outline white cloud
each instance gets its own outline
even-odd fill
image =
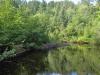
[[[72,1],[76,4],[79,2],[81,2],[81,0],[70,0]]]
[[[47,3],[51,1],[65,1],[63,0],[45,0]],[[72,1],[76,4],[82,0],[69,0]],[[30,1],[32,0],[28,0],[26,1]],[[39,0],[37,1],[41,1],[43,0]]]
[[[44,0],[48,2],[51,1],[65,1],[63,0]]]

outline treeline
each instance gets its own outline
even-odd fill
[[[42,44],[48,43],[51,42],[63,41],[76,42],[81,42],[96,43],[100,44],[100,1],[98,0],[96,4],[96,5],[91,4],[88,0],[82,0],[82,2],[78,4],[74,4],[74,3],[68,0],[57,2],[52,1],[48,3],[47,4],[45,0],[42,0],[42,2],[40,2],[37,0],[30,1],[28,2],[25,0],[0,0],[0,44],[11,44],[15,45],[18,44],[22,44],[26,46],[38,47],[39,46]]]

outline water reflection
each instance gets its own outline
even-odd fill
[[[61,75],[63,74],[55,73],[38,73],[35,75]]]
[[[47,58],[49,70],[50,70],[57,72],[61,72],[59,73],[63,74],[74,71],[77,72],[78,75],[89,75],[91,73],[94,75],[100,75],[100,48],[96,47],[86,46],[69,46],[65,48],[60,48],[54,51],[51,51],[48,53],[48,57]]]
[[[77,72],[74,72],[63,74],[52,72],[54,73],[37,73],[37,75],[78,75]]]
[[[44,69],[45,66],[44,59],[46,55],[46,53],[44,52],[34,52],[36,53],[32,53],[24,57],[21,57],[12,61],[10,61],[4,62],[0,64],[0,75],[37,75],[35,74],[39,71],[40,72],[44,70],[45,68]]]
[[[14,60],[9,62],[1,63],[0,66],[0,75],[100,75],[100,49],[99,47],[91,46],[78,46],[72,45],[74,46],[68,46],[64,48],[60,48],[55,50],[52,50],[48,52],[35,52],[28,55]]]

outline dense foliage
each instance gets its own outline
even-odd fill
[[[27,2],[26,0],[0,0],[0,44],[11,44],[15,45],[18,44],[22,44],[26,46],[30,46],[37,47],[43,44],[50,42],[62,41],[75,42],[86,42],[96,44],[96,43],[100,44],[100,1],[98,0],[96,4],[97,5],[93,5],[88,2],[88,0],[82,0],[82,2],[78,4],[74,4],[74,3],[68,0],[57,2],[52,1],[48,3],[47,3],[43,0],[40,2],[36,0],[31,1]]]
[[[51,1],[51,2],[47,4],[44,0],[42,1],[44,2],[34,1],[27,2],[23,0],[1,0],[0,3],[0,42],[1,44],[12,43],[16,44],[32,42],[37,44],[44,43],[56,40],[76,41],[82,41],[95,42],[99,40],[100,36],[99,37],[100,24],[99,19],[100,21],[100,11],[99,2],[94,6],[85,1],[84,1],[81,3],[76,5],[69,1],[61,2],[55,2]]]

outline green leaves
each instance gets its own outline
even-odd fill
[[[84,0],[83,3],[78,4],[76,5],[69,1],[53,2],[48,3],[48,4],[43,0],[43,2],[35,1],[31,1],[27,3],[26,1],[16,0],[2,0],[0,3],[0,43],[5,44],[9,43],[20,44],[29,44],[33,43],[36,45],[40,45],[48,42],[66,40],[66,41],[79,42],[83,42],[98,43],[96,42],[100,43],[98,40],[100,40],[100,22],[99,24],[100,16],[100,8],[98,4],[95,6],[88,4],[87,0]]]
[[[4,60],[4,59],[15,55],[16,50],[15,49],[11,49],[13,50],[5,51],[0,55],[0,61]]]

